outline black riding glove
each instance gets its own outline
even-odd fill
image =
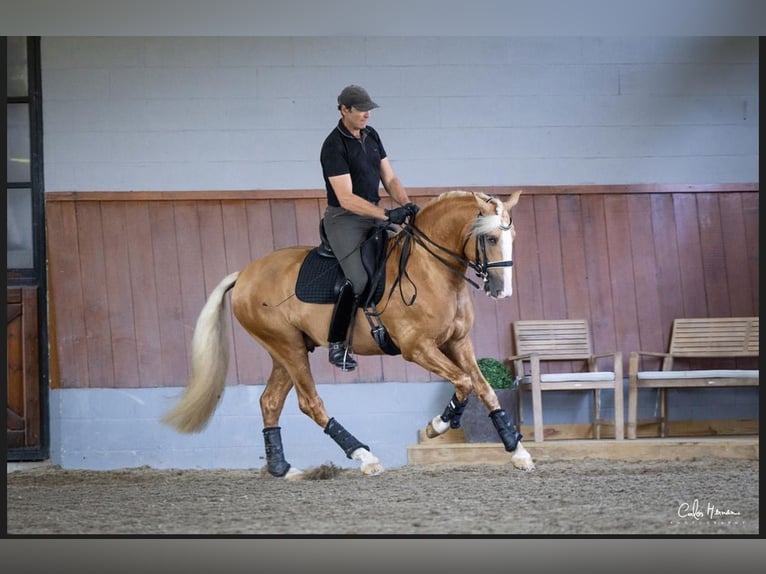
[[[391,223],[398,224],[402,224],[411,212],[407,205],[405,205],[390,210],[385,208],[385,214],[388,219]]]
[[[408,211],[412,218],[414,218],[419,211],[421,207],[414,203],[411,202],[407,204],[404,207],[408,209]]]

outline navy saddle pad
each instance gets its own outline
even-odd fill
[[[321,245],[311,250],[303,261],[297,278],[295,293],[299,300],[308,303],[336,303],[340,285],[345,281],[345,277],[335,256],[328,253],[327,245]],[[380,265],[385,265],[385,254],[388,236],[384,228],[381,233],[374,229],[367,241],[361,246],[363,263],[371,280]],[[361,301],[366,301],[371,288],[375,289],[372,301],[377,304],[381,299],[385,288],[385,281],[379,281],[377,285],[373,286],[370,280],[365,291],[360,297]]]

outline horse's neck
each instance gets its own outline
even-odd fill
[[[466,257],[463,251],[466,233],[471,222],[465,214],[460,213],[456,210],[442,210],[438,212],[425,214],[421,220],[416,219],[416,226],[425,237],[418,241],[412,240],[413,244],[410,253],[407,269],[410,275],[416,274],[421,276],[421,280],[429,280],[441,285],[446,282],[461,286],[466,285],[462,278],[465,273],[467,267],[464,261]]]

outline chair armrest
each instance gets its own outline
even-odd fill
[[[613,351],[604,353],[592,354],[588,360],[589,370],[593,372],[597,371],[596,364],[598,358],[612,358],[612,368],[615,373],[621,376],[622,370],[622,351]]]
[[[642,357],[652,358],[660,360],[662,370],[665,370],[665,367],[672,368],[672,354],[665,352],[637,351],[632,351],[629,356],[629,373],[636,373],[639,369],[639,362]]]
[[[520,355],[516,355],[510,356],[506,358],[506,361],[530,360],[532,356],[532,354],[524,354]]]

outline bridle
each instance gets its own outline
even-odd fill
[[[489,269],[510,267],[514,264],[512,260],[488,262],[485,233],[477,234],[471,232],[467,234],[462,246],[461,253],[457,253],[440,245],[432,240],[414,224],[410,216],[402,227],[402,232],[396,235],[394,240],[402,243],[402,249],[397,276],[389,293],[389,297],[398,283],[403,301],[408,305],[413,304],[417,294],[417,288],[409,277],[406,268],[412,248],[413,241],[425,249],[428,253],[453,272],[475,288],[480,289],[483,285],[484,291],[489,291]],[[401,286],[401,281],[404,276],[415,290],[409,302],[405,301]],[[454,267],[455,262],[460,267],[471,268],[482,281],[481,285],[463,274]],[[476,237],[474,261],[470,260],[464,256],[468,242],[474,234]],[[498,226],[503,231],[509,231],[512,227],[512,220],[507,224]],[[476,219],[484,216],[480,211]],[[389,254],[394,250],[390,249]]]

